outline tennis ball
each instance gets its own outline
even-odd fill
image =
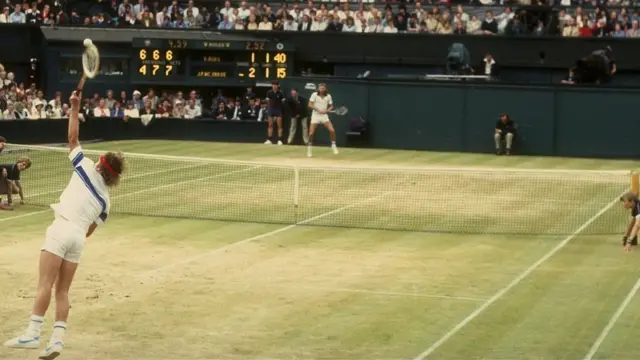
[[[92,40],[88,38],[86,39],[85,39],[83,43],[85,47],[89,47],[93,45]]]

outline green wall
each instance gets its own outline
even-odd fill
[[[584,88],[568,86],[519,86],[491,84],[465,84],[445,82],[411,83],[329,79],[325,78],[297,78],[287,80],[284,87],[304,89],[306,82],[326,83],[337,105],[346,105],[351,112],[344,118],[334,117],[333,121],[338,131],[340,144],[344,142],[350,117],[362,117],[370,122],[372,147],[424,150],[475,152],[493,152],[493,127],[501,113],[507,112],[519,126],[518,152],[525,154],[589,157],[640,157],[640,147],[636,140],[640,132],[640,118],[635,114],[634,101],[640,98],[640,90],[596,88]],[[319,140],[325,140],[326,135],[321,131]],[[310,91],[301,90],[308,96]]]

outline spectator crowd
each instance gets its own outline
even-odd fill
[[[109,89],[104,96],[96,93],[89,97],[84,97],[81,113],[83,119],[92,117],[99,118],[112,118],[126,120],[133,118],[147,118],[166,117],[192,119],[204,117],[222,120],[243,120],[266,121],[267,101],[256,96],[252,88],[248,88],[242,97],[227,98],[220,89],[217,95],[212,99],[210,108],[205,107],[201,98],[195,90],[190,91],[186,98],[181,90],[174,93],[163,91],[158,97],[152,88],[144,95],[136,89],[130,96],[125,90],[117,93]],[[68,118],[70,109],[65,99],[60,92],[56,92],[53,99],[46,99],[42,90],[37,90],[35,84],[26,89],[23,84],[16,84],[11,73],[7,74],[0,64],[0,120],[31,120]]]
[[[329,2],[285,3],[272,7],[267,4],[240,2],[235,6],[227,0],[222,7],[209,8],[195,4],[193,0],[183,3],[174,0],[166,6],[157,1],[148,4],[143,0],[114,0],[110,2],[101,2],[101,10],[91,16],[85,16],[74,9],[67,9],[57,0],[39,0],[35,2],[5,6],[0,17],[0,23],[27,23],[43,25],[73,25],[157,28],[205,28],[225,30],[290,31],[323,31],[369,33],[391,33],[406,32],[439,34],[522,35],[537,35],[639,37],[638,24],[640,14],[635,10],[627,10],[625,1],[609,0],[609,9],[585,2],[590,8],[575,7],[562,9],[552,16],[532,16],[531,7],[523,7],[515,12],[510,6],[504,6],[505,1],[481,0],[482,6],[451,5],[449,1],[436,1],[437,5],[433,6],[431,1],[427,3],[416,2],[409,5],[381,5],[364,1],[358,4]],[[531,0],[519,0],[515,5],[531,5]],[[569,6],[575,3],[569,0],[562,0],[558,5]],[[534,1],[546,5],[547,1]]]

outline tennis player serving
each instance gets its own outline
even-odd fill
[[[325,84],[319,84],[317,91],[312,94],[309,100],[308,107],[312,109],[311,123],[309,131],[309,140],[307,150],[307,156],[312,158],[312,143],[316,128],[319,124],[323,124],[325,128],[327,128],[329,132],[331,141],[331,147],[335,155],[339,154],[336,144],[336,137],[335,130],[327,114],[333,110],[333,101],[331,95],[327,93],[327,90]]]
[[[124,166],[123,154],[110,152],[101,156],[97,164],[85,157],[79,142],[79,128],[78,117],[80,105],[80,92],[74,91],[70,99],[72,106],[68,126],[68,135],[69,157],[73,170],[69,183],[61,195],[58,203],[51,206],[55,213],[55,219],[46,232],[45,241],[40,253],[38,282],[34,305],[28,327],[22,335],[6,342],[6,346],[14,348],[33,349],[39,348],[41,331],[45,314],[50,304],[52,289],[55,283],[56,312],[52,335],[50,340],[40,356],[40,360],[51,360],[59,356],[63,348],[63,336],[66,330],[69,311],[69,290],[74,276],[87,238],[101,225],[106,221],[110,209],[109,188],[118,185]]]

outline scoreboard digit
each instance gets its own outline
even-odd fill
[[[287,53],[283,52],[267,52],[259,53],[251,51],[250,56],[250,65],[248,69],[248,78],[253,79],[265,80],[284,79],[288,76],[287,67],[288,69],[287,62],[288,60]]]
[[[163,76],[168,77],[176,73],[181,64],[181,61],[177,59],[174,50],[148,49],[143,48],[138,51],[139,66],[137,70],[140,75],[145,76]]]

